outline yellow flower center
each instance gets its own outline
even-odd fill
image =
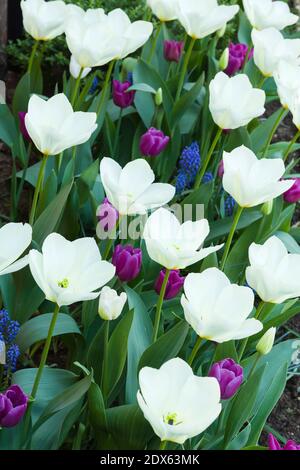
[[[179,421],[176,413],[168,413],[167,416],[164,417],[164,422],[169,425],[177,425],[182,423]]]
[[[58,282],[58,286],[64,289],[69,287],[69,280],[65,278],[66,279],[62,279],[64,280]]]

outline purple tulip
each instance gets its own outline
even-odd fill
[[[170,273],[166,288],[164,299],[168,300],[173,298],[177,296],[182,287],[184,283],[185,278],[181,276],[178,270],[171,270]],[[155,290],[159,296],[161,289],[165,276],[165,270],[161,270],[157,279],[155,283]]]
[[[245,60],[247,56],[248,51],[248,47],[246,44],[238,43],[240,44],[235,44],[231,43],[229,46],[229,62],[225,72],[228,76],[232,76],[237,72],[243,68]],[[250,60],[253,56],[253,48],[248,56],[248,60]]]
[[[152,127],[141,137],[140,144],[140,151],[142,155],[147,156],[155,157],[159,155],[165,149],[169,142],[170,138],[163,133],[163,132]]]
[[[127,92],[127,91],[132,85],[132,83],[128,81],[123,82],[123,83],[117,80],[113,80],[113,91],[112,93],[114,104],[119,107],[123,109],[128,107],[131,106],[134,100],[135,96],[135,91],[131,91]]]
[[[122,246],[120,243],[115,249],[112,258],[112,263],[116,268],[116,273],[120,280],[124,282],[129,282],[136,278],[139,274],[141,269],[142,261],[142,253],[141,249],[137,248],[130,245]]]
[[[268,444],[269,450],[289,450],[287,451],[296,450],[300,450],[300,445],[298,445],[292,440],[288,440],[284,446],[282,448],[281,446],[276,438],[271,434],[269,434],[268,439]]]
[[[105,232],[107,232],[111,231],[115,227],[119,217],[119,213],[115,207],[110,203],[107,197],[106,196],[99,208],[97,214],[98,219],[101,226]]]
[[[20,422],[23,417],[25,413],[27,408],[28,398],[24,393],[21,388],[17,385],[12,385],[7,389],[5,393],[0,394],[0,427],[7,428],[16,426]]]
[[[176,62],[178,63],[182,55],[182,54],[184,47],[184,42],[180,41],[172,40],[165,40],[164,43],[164,56],[166,60],[172,62]]]
[[[294,203],[299,201],[300,199],[300,178],[296,178],[293,185],[289,190],[284,193],[284,200],[289,203]]]
[[[20,112],[18,113],[19,119],[19,127],[22,134],[26,141],[31,141],[31,138],[27,130],[25,123],[25,119],[27,112]]]
[[[221,391],[221,399],[225,400],[230,398],[236,393],[243,381],[243,368],[232,359],[228,358],[214,364],[211,368],[208,375],[217,379],[219,383]]]

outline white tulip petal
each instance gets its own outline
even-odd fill
[[[0,245],[1,249],[0,254],[0,274],[2,274],[17,271],[18,265],[13,266],[13,271],[9,271],[10,267],[24,252],[28,248],[31,243],[32,237],[32,229],[29,224],[15,223],[8,223],[0,228]],[[20,261],[19,270],[26,265],[25,261]]]

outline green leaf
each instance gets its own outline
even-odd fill
[[[229,232],[232,225],[233,217],[225,217],[227,218],[217,220],[210,223],[210,232],[206,240],[208,242],[220,239],[222,237],[226,236]],[[253,223],[261,219],[263,215],[260,211],[256,210],[247,210],[242,213],[237,229],[239,230],[243,229],[247,227]]]
[[[213,363],[220,361],[227,358],[231,358],[238,362],[238,358],[235,345],[235,341],[229,341],[222,343],[218,344],[217,348],[216,348],[214,356],[212,362]]]
[[[152,87],[149,85],[145,83],[139,83],[132,85],[127,91],[127,92],[132,91],[139,91],[149,93],[156,95],[157,91]]]
[[[4,104],[0,104],[0,140],[4,142],[8,146],[12,149],[18,141],[19,136],[15,122],[15,120],[8,106]]]
[[[269,137],[276,122],[279,116],[282,112],[282,108],[280,108],[267,119],[265,120],[257,127],[254,130],[251,134],[252,145],[252,149],[257,155],[261,151],[263,151],[268,141]]]
[[[200,93],[203,86],[204,80],[204,72],[197,81],[189,91],[183,94],[181,98],[176,102],[171,116],[172,126],[175,127],[179,121],[183,118],[184,115],[194,103],[198,97]]]
[[[94,374],[95,383],[99,384],[101,383],[102,371],[103,359],[104,355],[105,333],[105,322],[102,322],[101,326],[98,330],[91,342],[88,349],[87,354],[87,367],[93,370]]]
[[[235,439],[231,441],[227,448],[229,450],[240,450],[243,448],[244,448],[248,441],[251,430],[251,424],[249,423],[236,437]]]

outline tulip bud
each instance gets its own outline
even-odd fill
[[[270,215],[272,213],[273,207],[273,199],[269,201],[268,201],[262,205],[261,212],[266,216]]]
[[[117,319],[121,314],[125,304],[127,300],[127,296],[125,292],[123,292],[119,295],[115,290],[107,286],[102,288],[99,299],[99,303],[98,312],[101,318],[108,321]]]
[[[170,273],[167,284],[164,299],[167,300],[171,299],[177,296],[181,289],[184,283],[185,278],[181,276],[180,275],[178,270],[171,270]],[[165,276],[165,270],[161,270],[159,275],[155,283],[155,290],[158,295],[159,295],[162,287]]]
[[[284,194],[284,200],[289,203],[295,203],[299,201],[300,201],[300,178],[296,178],[294,181],[294,185],[287,191]]]
[[[165,40],[164,43],[164,54],[165,60],[166,60],[170,62],[179,62],[184,48],[184,42],[180,41],[170,40]]]
[[[25,123],[25,119],[27,112],[20,112],[18,113],[19,119],[19,127],[20,131],[22,134],[25,140],[30,141],[31,141],[31,139],[26,127]]]
[[[98,209],[97,214],[98,219],[101,226],[105,232],[110,232],[115,227],[119,217],[119,214],[117,210],[109,201],[107,197],[106,197]]]
[[[17,385],[12,385],[7,389],[5,393],[0,393],[0,427],[7,428],[14,427],[20,422],[23,417],[25,413],[27,408],[28,398],[24,393],[22,389]]]
[[[290,450],[294,451],[296,450],[300,450],[300,445],[296,445],[298,444],[296,442],[292,440],[288,440],[284,446],[282,447],[276,438],[270,433],[268,436],[268,444],[269,450]]]
[[[220,28],[217,32],[217,34],[216,32],[218,38],[222,38],[224,35],[226,31],[227,27],[227,23],[225,23],[222,28]]]
[[[165,149],[169,142],[170,137],[166,136],[163,132],[152,127],[141,137],[140,144],[140,151],[142,155],[151,157],[155,157],[159,155]]]
[[[130,245],[122,246],[120,243],[115,249],[112,258],[112,263],[116,268],[116,274],[122,282],[128,282],[134,280],[139,274],[141,269],[142,261],[142,252],[140,248],[135,248]]]
[[[226,48],[223,52],[219,60],[219,66],[220,70],[224,70],[228,67],[229,59],[229,48]]]
[[[134,100],[135,95],[135,91],[127,91],[132,85],[128,80],[123,83],[117,80],[113,80],[113,93],[112,93],[114,104],[119,107],[123,109],[128,107],[131,106]]]
[[[209,372],[209,377],[215,377],[219,383],[221,391],[221,398],[225,400],[231,398],[237,391],[241,385],[243,381],[243,368],[232,359],[228,358],[213,364]]]
[[[162,104],[163,100],[163,93],[162,88],[159,88],[156,93],[155,98],[155,102],[156,106],[160,106]]]
[[[249,54],[248,53],[248,47],[246,44],[238,43],[239,44],[230,43],[229,48],[229,58],[228,65],[225,72],[228,76],[232,76],[236,74],[240,70],[244,67],[244,62],[245,64],[246,56],[248,61],[253,57],[253,50],[252,48]]]
[[[261,355],[265,355],[269,354],[273,347],[274,342],[276,333],[276,328],[273,327],[266,331],[266,332],[259,341],[256,346],[256,348],[257,352]]]

